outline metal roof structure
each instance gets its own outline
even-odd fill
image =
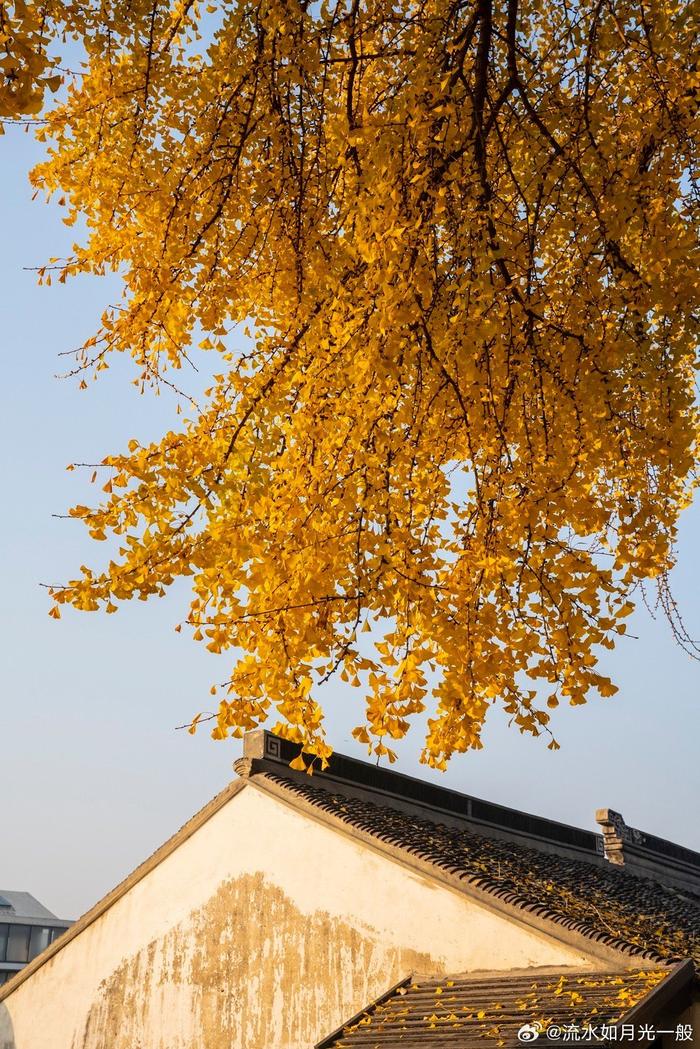
[[[44,906],[33,896],[29,892],[0,889],[0,923],[60,927],[68,928],[72,922],[60,919]]]

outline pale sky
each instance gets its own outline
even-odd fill
[[[200,645],[173,629],[187,606],[187,588],[179,585],[165,600],[124,605],[116,615],[64,611],[61,621],[48,618],[49,600],[39,584],[69,579],[81,563],[95,563],[101,551],[77,522],[52,518],[91,495],[84,476],[64,471],[69,461],[96,461],[125,447],[129,437],[147,438],[174,424],[171,401],[137,396],[128,362],[119,362],[97,385],[79,393],[76,381],[53,378],[67,366],[58,354],[78,346],[95,328],[101,307],[116,299],[115,282],[81,279],[65,286],[38,288],[31,268],[70,250],[71,236],[57,207],[31,200],[26,171],[41,152],[30,136],[14,128],[0,142],[1,226],[1,340],[6,391],[2,416],[2,527],[3,621],[0,791],[3,802],[0,888],[29,891],[62,918],[76,918],[155,849],[232,777],[231,767],[241,744],[212,742],[205,727],[195,738],[173,729],[210,704],[209,684],[222,678],[221,664]],[[489,719],[483,751],[456,757],[445,775],[419,766],[420,727],[400,747],[398,770],[503,804],[595,830],[594,809],[607,806],[620,810],[629,824],[699,850],[700,740],[700,667],[677,648],[663,617],[654,622],[644,608],[628,621],[630,634],[614,653],[603,653],[602,666],[621,688],[617,697],[557,711],[553,725],[563,749],[550,753],[544,740],[518,735],[495,710]],[[692,635],[700,637],[700,511],[696,505],[683,520],[674,592]],[[350,738],[350,729],[361,720],[361,696],[339,683],[325,690],[330,741],[338,751],[366,758],[366,751]]]

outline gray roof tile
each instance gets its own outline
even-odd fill
[[[621,1021],[672,974],[667,968],[616,973],[600,973],[565,971],[559,973],[479,974],[408,980],[345,1024],[341,1030],[318,1043],[317,1049],[408,1049],[428,1046],[432,1049],[480,1049],[487,1043],[498,1046],[515,1047],[523,1044],[516,1035],[523,1025],[536,1025],[543,1033],[553,1023],[562,1028],[593,1028],[597,1034]]]

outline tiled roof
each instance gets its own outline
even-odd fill
[[[320,786],[321,777],[290,778],[266,771],[263,777],[349,825],[422,860],[507,903],[628,954],[658,962],[691,958],[700,972],[700,899],[609,865],[604,866],[546,852],[512,841],[495,839],[471,830],[435,822],[380,804]]]
[[[408,980],[344,1025],[342,1029],[319,1043],[316,1049],[410,1049],[415,1046],[424,1049],[482,1049],[485,1042],[497,1046],[514,1047],[524,1044],[516,1035],[525,1024],[544,1035],[547,1029],[556,1025],[565,1034],[573,1035],[573,1028],[594,1030],[597,1039],[612,1040],[616,1033],[605,1031],[631,1016],[631,1011],[671,975],[667,968],[614,973],[566,972],[544,975],[534,972],[515,975],[493,974],[444,977],[438,979]]]

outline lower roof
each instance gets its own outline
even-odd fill
[[[670,1001],[676,1001],[692,979],[692,966],[682,966],[600,973],[570,971],[475,974],[427,978],[408,977],[315,1046],[320,1049],[480,1049],[487,1043],[497,1046],[514,1047],[543,1038],[543,1044],[551,1044],[579,1032],[584,1042],[586,1029],[592,1036],[588,1044],[616,1044],[624,1024],[640,1032],[643,1024],[651,1025]],[[551,1042],[547,1038],[547,1030],[559,1032]]]

